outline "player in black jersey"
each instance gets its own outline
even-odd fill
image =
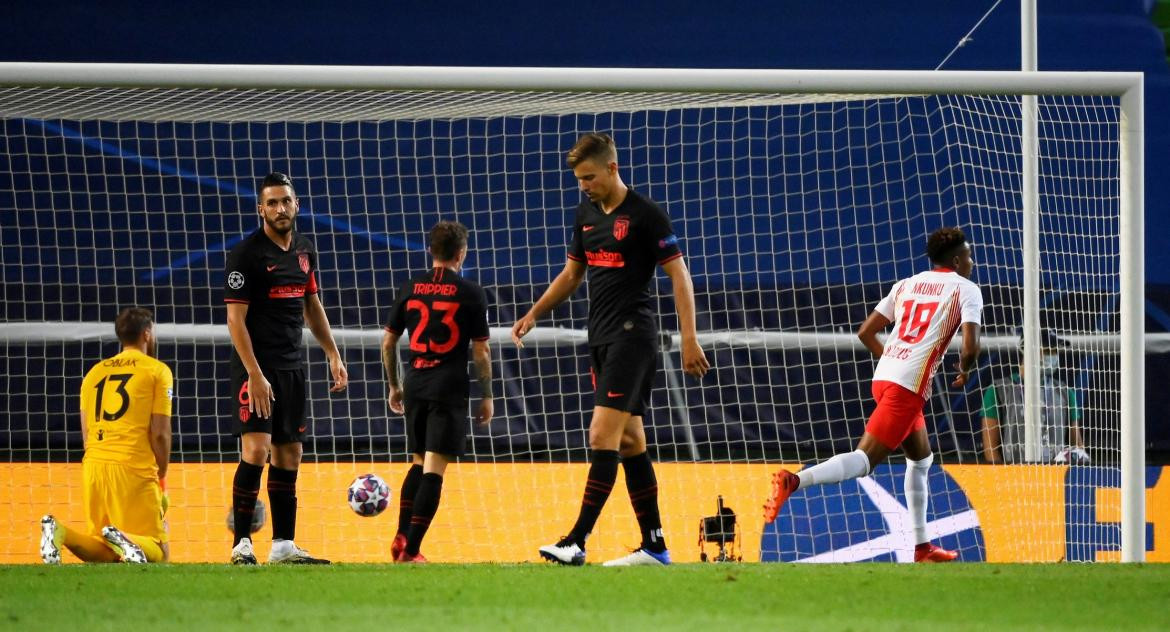
[[[572,295],[589,272],[588,338],[596,402],[590,426],[591,464],[578,519],[568,535],[555,544],[541,547],[540,554],[551,561],[572,565],[585,564],[585,542],[613,488],[620,459],[643,539],[640,547],[631,554],[605,563],[609,566],[670,564],[670,557],[663,538],[657,498],[657,483],[647,450],[642,416],[648,404],[657,358],[657,318],[651,306],[650,283],[659,264],[671,280],[681,332],[683,370],[699,379],[710,367],[697,341],[693,285],[667,215],[653,202],[627,187],[618,173],[617,154],[612,138],[603,134],[584,134],[569,152],[566,159],[588,200],[579,204],[566,266],[527,314],[514,324],[511,335],[517,346],[539,318]]]
[[[235,435],[241,436],[241,459],[233,481],[234,544],[231,557],[232,564],[256,564],[250,531],[264,463],[271,456],[267,486],[272,517],[273,544],[268,563],[329,563],[308,554],[294,544],[297,502],[296,483],[306,432],[306,378],[301,340],[305,322],[328,357],[333,383],[330,392],[344,391],[349,377],[332,335],[328,318],[318,297],[317,252],[309,240],[293,230],[299,204],[288,175],[271,172],[260,184],[258,211],[263,224],[228,253],[225,278],[228,329],[234,346],[231,358],[231,404]]]
[[[391,547],[392,558],[399,562],[427,562],[418,550],[439,505],[446,466],[463,454],[466,440],[469,385],[467,370],[469,342],[481,395],[476,420],[481,424],[488,424],[493,415],[492,371],[485,294],[479,285],[458,275],[467,253],[467,229],[458,222],[439,221],[430,232],[430,251],[434,261],[432,269],[407,281],[399,291],[386,324],[382,344],[383,363],[387,373],[390,409],[397,414],[405,413],[412,463],[401,487],[398,530]],[[397,345],[404,332],[409,331],[409,351],[405,386],[400,384]]]

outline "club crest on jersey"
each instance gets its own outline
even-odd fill
[[[309,273],[310,267],[310,262],[309,257],[307,253],[298,253],[298,260],[299,266],[303,273]]]
[[[625,216],[621,216],[616,218],[614,222],[613,233],[615,239],[622,240],[628,235],[629,227],[629,218]]]

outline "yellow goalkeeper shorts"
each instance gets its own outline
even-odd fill
[[[119,464],[86,460],[83,464],[83,503],[85,507],[88,533],[100,536],[102,527],[112,525],[126,533],[152,538],[160,543],[168,542],[168,538],[161,505],[162,492],[155,477]]]

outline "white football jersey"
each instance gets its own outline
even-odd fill
[[[977,285],[955,272],[942,268],[924,272],[895,283],[888,295],[877,304],[874,310],[892,321],[893,328],[884,345],[884,352],[878,363],[872,380],[894,382],[916,393],[925,399],[929,397],[933,377],[961,323],[981,324],[982,296]]]

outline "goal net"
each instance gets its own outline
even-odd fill
[[[748,560],[903,560],[912,548],[899,456],[867,478],[798,493],[774,523],[764,524],[760,510],[776,468],[796,469],[853,448],[873,407],[868,388],[874,363],[853,334],[893,282],[926,268],[925,237],[939,226],[962,226],[974,246],[975,280],[984,293],[984,350],[971,384],[954,389],[953,351],[935,380],[925,413],[937,465],[931,475],[930,531],[935,540],[972,560],[1117,559],[1121,538],[1121,472],[1128,455],[1122,447],[1124,260],[1125,179],[1120,79],[1097,89],[1088,78],[1037,91],[1038,251],[1037,319],[1065,341],[1044,392],[1072,392],[1079,442],[1058,431],[1043,456],[990,467],[983,426],[988,385],[1002,395],[1019,375],[1027,261],[1021,132],[1023,83],[934,94],[920,74],[902,90],[878,76],[803,91],[813,74],[777,73],[741,88],[712,70],[673,84],[613,71],[412,71],[262,68],[185,70],[151,85],[142,72],[77,69],[68,81],[5,79],[0,90],[0,207],[4,296],[0,308],[0,410],[0,562],[35,562],[35,521],[46,512],[81,528],[79,388],[86,369],[118,350],[111,321],[121,307],[138,304],[154,310],[162,358],[176,376],[170,526],[173,556],[180,561],[227,561],[231,540],[225,526],[239,444],[229,431],[228,339],[223,302],[225,252],[257,227],[256,184],[269,170],[290,173],[302,204],[297,226],[319,249],[321,297],[349,369],[350,387],[343,395],[328,394],[328,367],[307,334],[311,429],[299,486],[298,544],[341,561],[386,561],[395,528],[398,487],[409,460],[402,417],[389,414],[378,346],[393,292],[406,277],[429,267],[425,232],[439,219],[459,220],[471,229],[466,275],[487,289],[497,387],[496,420],[487,428],[469,426],[469,455],[447,471],[443,502],[424,547],[432,560],[525,561],[570,528],[584,486],[592,398],[586,342],[587,286],[540,324],[523,351],[510,344],[508,331],[562,268],[579,192],[563,157],[581,133],[604,131],[616,138],[622,178],[669,213],[694,280],[700,341],[714,368],[701,382],[682,375],[670,282],[660,273],[654,283],[664,345],[645,427],[657,469],[666,536],[677,560],[699,559],[695,530],[720,500],[737,514],[736,548]],[[619,482],[590,543],[591,560],[607,559],[638,543],[636,521]],[[376,519],[357,517],[344,503],[350,479],[377,472],[394,488],[394,507]],[[1054,464],[1054,455],[1068,447],[1084,447],[1088,463]],[[263,555],[268,529],[256,539]]]

